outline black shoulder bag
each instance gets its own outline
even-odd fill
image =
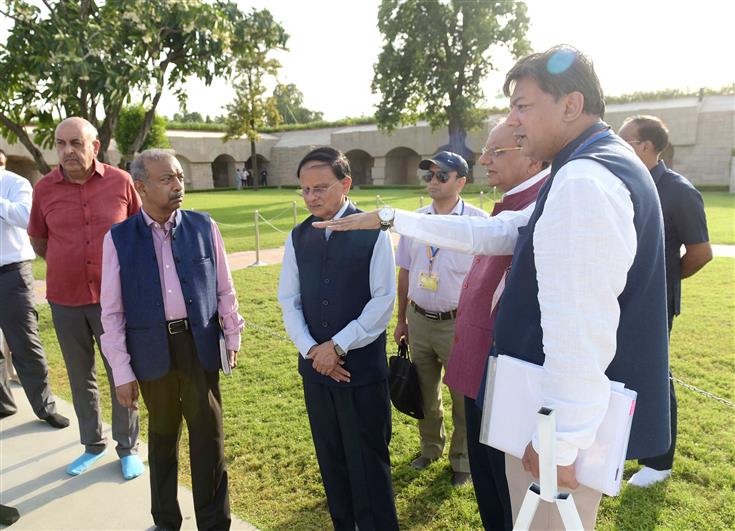
[[[410,358],[408,345],[404,340],[399,344],[397,355],[390,357],[389,362],[389,380],[391,401],[396,409],[416,419],[423,419],[424,417],[422,397],[418,379],[417,371]]]

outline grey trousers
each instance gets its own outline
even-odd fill
[[[101,321],[101,309],[99,304],[95,304],[73,307],[50,303],[56,333],[65,362],[72,392],[73,403],[79,424],[80,438],[86,452],[101,453],[107,445],[103,435],[99,403],[99,395],[96,378],[96,360],[94,342],[100,345],[100,337],[103,332]],[[121,406],[116,398],[112,372],[106,358],[102,356],[108,379],[112,401],[112,435],[117,443],[116,450],[120,457],[137,453],[139,426],[138,412]]]
[[[33,299],[33,276],[31,262],[22,262],[17,269],[6,270],[0,274],[0,326],[12,353],[12,361],[29,402],[35,414],[41,419],[56,412],[55,399],[49,386],[47,360],[39,337],[38,326],[38,315],[35,309]],[[0,415],[9,415],[18,411],[8,382],[6,366],[6,354],[0,348]]]

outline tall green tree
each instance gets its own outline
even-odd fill
[[[101,146],[99,159],[108,162],[107,151],[121,111],[133,93],[141,98],[148,110],[130,146],[133,153],[140,149],[153,123],[156,108],[164,91],[169,89],[185,104],[183,81],[191,76],[210,83],[215,76],[227,75],[231,68],[231,46],[237,29],[246,17],[231,1],[175,0],[71,0],[44,0],[42,8],[26,0],[7,0],[0,14],[14,21],[8,40],[0,50],[0,134],[11,141],[19,141],[29,150],[42,173],[50,170],[38,146],[51,147],[55,125],[60,119],[74,115],[87,119],[98,129]],[[32,123],[36,126],[31,133],[25,126]]]
[[[257,189],[259,180],[256,147],[255,143],[260,137],[259,130],[267,125],[280,123],[281,118],[277,110],[275,98],[264,96],[266,90],[265,81],[269,78],[275,78],[281,65],[271,54],[277,50],[287,50],[286,46],[288,35],[282,26],[275,21],[269,11],[252,9],[240,30],[237,40],[233,46],[236,59],[235,72],[235,86],[236,94],[233,103],[227,105],[228,116],[225,121],[226,133],[223,141],[245,136],[249,139],[251,147],[251,172],[253,176],[253,186]]]
[[[273,94],[278,112],[284,124],[307,123],[317,121],[323,119],[323,113],[311,110],[303,106],[304,95],[295,84],[283,84],[279,83],[274,89]]]
[[[526,35],[529,20],[525,3],[511,0],[448,0],[382,0],[378,15],[378,26],[384,38],[383,48],[374,69],[372,89],[382,96],[375,116],[381,127],[390,130],[404,123],[412,123],[425,118],[433,129],[448,126],[450,150],[464,155],[471,154],[465,143],[467,131],[480,125],[484,117],[478,106],[484,97],[480,84],[494,67],[492,53],[505,46],[516,57],[526,53],[529,47]]]
[[[133,150],[135,141],[147,114],[147,110],[142,104],[138,104],[125,107],[121,110],[114,133],[114,137],[118,148],[122,155],[124,160],[131,160],[136,152]],[[153,120],[149,131],[137,151],[142,151],[151,148],[169,148],[170,146],[166,132],[166,120],[161,116],[156,115]]]

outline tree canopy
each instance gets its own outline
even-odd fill
[[[382,0],[378,16],[378,26],[384,38],[384,45],[374,69],[372,89],[382,96],[375,115],[380,126],[390,130],[403,123],[413,123],[425,118],[433,129],[448,126],[450,149],[465,156],[470,153],[465,144],[467,130],[479,126],[484,117],[480,109],[484,95],[480,84],[494,67],[492,56],[500,47],[505,47],[516,57],[526,53],[530,47],[526,37],[529,20],[525,3],[519,1],[495,0],[472,1],[454,0]]]
[[[70,116],[82,116],[98,128],[101,146],[99,159],[109,162],[107,152],[123,106],[135,95],[143,101],[146,113],[129,149],[139,151],[153,123],[156,108],[164,90],[170,90],[185,104],[184,80],[192,77],[203,79],[208,85],[215,76],[226,76],[231,73],[233,52],[238,42],[249,40],[246,29],[248,18],[232,1],[174,0],[77,0],[43,1],[43,8],[24,0],[8,0],[1,14],[15,21],[7,42],[0,52],[0,134],[12,141],[18,140],[29,150],[43,173],[50,169],[37,145],[51,146],[55,124],[61,119]],[[25,126],[31,122],[36,126],[30,135]]]
[[[123,157],[129,160],[132,159],[135,152],[133,149],[134,142],[138,134],[145,119],[146,113],[145,107],[141,104],[125,107],[121,110],[114,133],[117,146]],[[153,120],[150,129],[138,151],[142,151],[151,148],[166,148],[171,147],[166,134],[166,120],[161,116],[156,115]]]
[[[318,121],[323,119],[323,113],[310,110],[303,105],[304,96],[295,84],[279,84],[275,88],[273,92],[273,96],[275,100],[276,108],[284,124],[300,124]]]
[[[242,29],[249,38],[238,39],[233,51],[235,58],[235,88],[236,94],[234,102],[227,106],[228,114],[225,123],[226,133],[224,141],[245,136],[251,141],[251,168],[254,175],[258,174],[255,143],[259,138],[259,130],[268,125],[278,124],[281,120],[274,97],[264,97],[266,90],[265,80],[269,77],[275,78],[281,65],[271,54],[277,50],[287,50],[286,45],[289,36],[282,27],[273,18],[269,11],[252,9]],[[253,179],[254,187],[258,186],[258,179]]]

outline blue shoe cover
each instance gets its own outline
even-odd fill
[[[100,453],[92,453],[86,452],[74,461],[67,467],[66,472],[70,475],[77,476],[83,473],[93,465],[97,461],[105,455],[106,451],[105,449]]]
[[[141,460],[137,455],[131,454],[132,455],[125,456],[121,458],[122,475],[124,479],[128,480],[136,478],[144,473],[144,466]]]

